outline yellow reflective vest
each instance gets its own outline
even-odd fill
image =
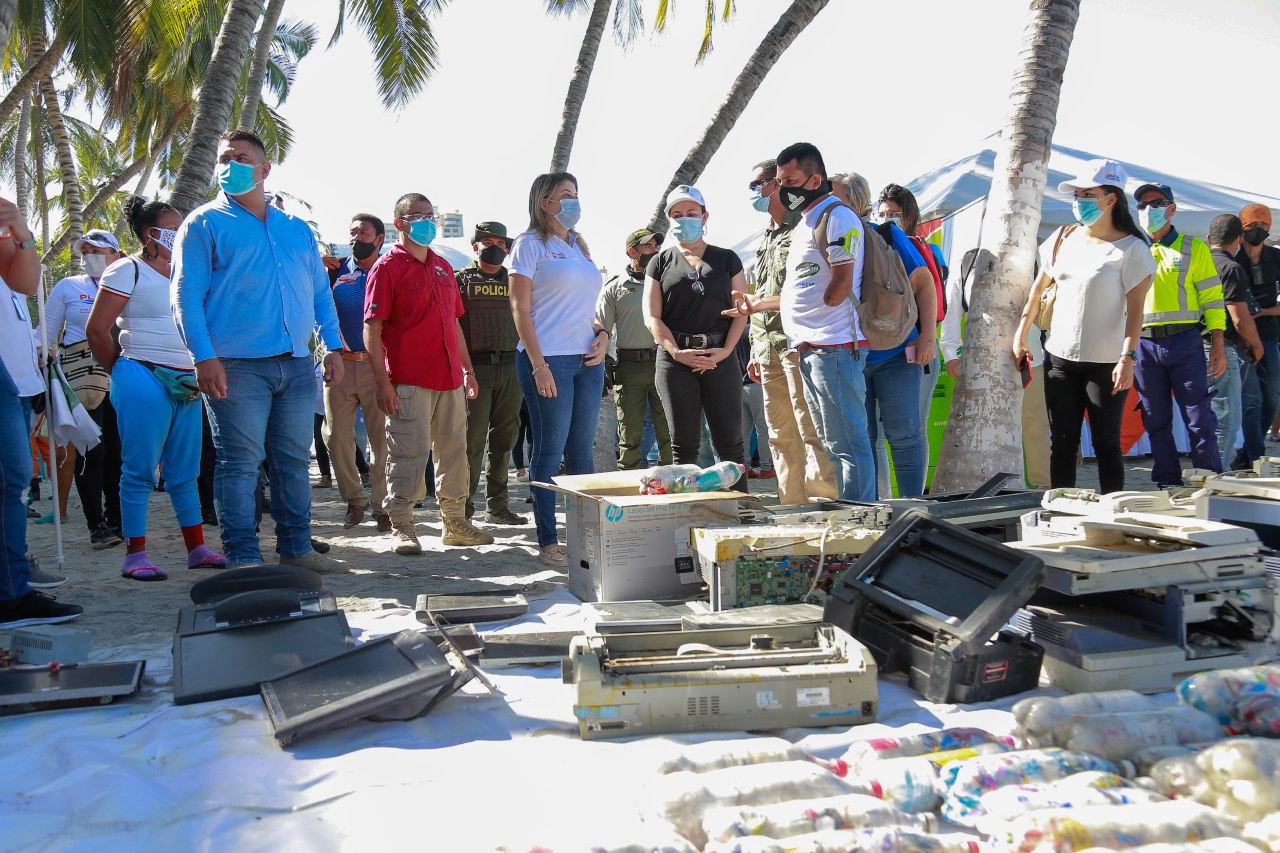
[[[1226,314],[1222,286],[1208,246],[1204,241],[1177,232],[1169,246],[1157,241],[1151,248],[1157,267],[1152,286],[1145,297],[1143,327],[1198,322],[1203,318],[1206,328],[1210,331],[1226,329]]]

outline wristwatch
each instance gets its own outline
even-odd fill
[[[1128,358],[1136,362],[1136,357],[1137,353],[1136,350],[1132,350],[1122,353],[1121,358]]]
[[[21,242],[15,242],[15,248],[19,250],[31,248],[36,245],[36,240],[33,235],[31,239]]]

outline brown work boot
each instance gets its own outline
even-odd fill
[[[380,533],[389,533],[392,529],[392,523],[389,515],[384,512],[374,512],[374,517],[376,524],[377,531]]]
[[[464,518],[445,518],[441,520],[443,525],[442,544],[449,546],[473,546],[491,544],[495,541],[492,536],[479,530],[469,521]]]
[[[423,553],[422,547],[412,524],[412,522],[404,525],[393,525],[393,534],[396,544],[394,551],[397,555],[419,555]]]
[[[357,526],[363,521],[365,513],[365,507],[363,502],[349,504],[344,518],[343,527],[349,529]]]
[[[517,526],[527,524],[527,519],[515,513],[511,512],[509,508],[505,508],[496,512],[488,512],[485,519],[487,523],[492,524]]]

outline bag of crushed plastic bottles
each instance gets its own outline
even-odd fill
[[[1238,839],[1222,837],[1189,842],[1146,844],[1124,849],[1124,853],[1265,853],[1254,845]],[[1079,853],[1113,853],[1112,848],[1093,847]]]
[[[737,837],[758,835],[779,838],[837,829],[844,830],[894,826],[930,831],[936,827],[936,820],[932,814],[915,815],[906,813],[889,802],[869,795],[850,794],[813,800],[791,800],[770,805],[725,807],[708,810],[703,817],[703,830],[706,837],[723,842]]]
[[[991,835],[998,830],[1001,824],[1033,811],[1054,808],[1076,808],[1088,805],[1116,805],[1165,801],[1169,798],[1157,792],[1137,787],[1135,783],[1115,774],[1097,771],[1088,771],[1074,774],[1055,781],[1028,785],[1009,785],[983,794],[980,799],[981,809],[985,814],[976,821],[976,826],[982,834]]]
[[[1094,847],[1122,849],[1150,843],[1175,843],[1219,837],[1241,838],[1241,827],[1228,817],[1204,805],[1176,800],[1143,804],[1090,806],[1034,811],[1008,822],[990,840],[1010,853],[1072,853]]]
[[[937,808],[942,800],[943,787],[940,783],[939,774],[947,768],[954,768],[961,762],[978,756],[1010,751],[1006,744],[986,742],[963,748],[914,756],[884,759],[864,765],[858,774],[859,778],[873,787],[873,793],[908,813],[928,812]]]
[[[1158,790],[1168,795],[1191,799],[1215,808],[1240,821],[1258,821],[1280,810],[1280,742],[1261,738],[1234,738],[1214,745],[1191,757],[1168,759],[1157,764],[1152,770],[1151,777]]]
[[[1213,715],[1221,724],[1239,732],[1245,731],[1242,705],[1246,699],[1259,695],[1280,696],[1280,664],[1267,665],[1205,672],[1184,679],[1175,689],[1181,703]]]
[[[1066,748],[1089,753],[1114,761],[1131,760],[1144,748],[1187,743],[1216,742],[1225,736],[1224,729],[1213,716],[1183,705],[1152,710],[1071,717],[1052,733],[1055,742]]]
[[[810,756],[802,750],[784,739],[773,737],[760,737],[726,741],[715,741],[677,746],[679,754],[661,761],[656,768],[658,773],[665,774],[683,771],[702,772],[736,766],[787,761],[798,761],[809,760]]]
[[[968,839],[948,839],[909,829],[894,827],[882,827],[870,829],[848,830],[826,830],[780,839],[758,836],[741,837],[724,842],[711,842],[705,849],[705,853],[848,853],[853,850],[880,853],[979,853],[978,842]]]
[[[1132,776],[1132,765],[1126,765],[1123,774],[1120,766],[1091,754],[1054,747],[980,756],[960,762],[942,774],[942,784],[947,788],[941,812],[944,818],[962,826],[974,826],[983,813],[981,798],[984,793],[1009,785],[1049,782],[1077,773],[1093,770]]]
[[[856,776],[860,768],[873,763],[895,758],[910,757],[974,747],[980,744],[1001,743],[1013,747],[1012,736],[997,736],[979,728],[959,727],[894,737],[876,738],[852,744],[843,757]]]
[[[1053,737],[1073,716],[1152,710],[1158,707],[1145,696],[1129,689],[1101,692],[1076,694],[1058,697],[1031,697],[1018,702],[1011,707],[1015,723],[1014,740],[1020,748],[1064,746]]]

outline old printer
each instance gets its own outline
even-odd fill
[[[1045,648],[1044,669],[1052,684],[1074,692],[1127,688],[1155,692],[1169,689],[1185,676],[1207,670],[1250,665],[1274,655],[1274,581],[1268,576],[1257,536],[1247,529],[1200,519],[1133,513],[1110,517],[1058,517],[1051,521],[1067,538],[1014,544],[1014,548],[1039,556],[1047,566],[1044,586],[1018,615],[1015,623]]]
[[[811,623],[758,627],[583,636],[573,640],[563,670],[564,682],[575,685],[574,711],[582,738],[590,740],[660,733],[768,729],[804,726],[843,726],[873,722],[878,702],[875,663],[865,647],[842,630],[829,624]]]

